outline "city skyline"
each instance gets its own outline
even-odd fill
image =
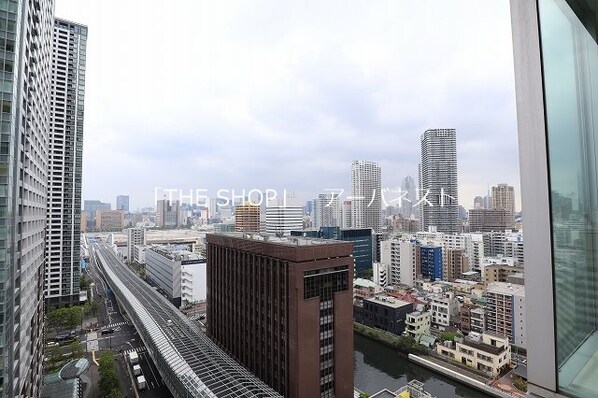
[[[99,73],[88,78],[86,126],[83,198],[112,202],[118,193],[131,195],[131,209],[152,206],[155,186],[191,189],[287,188],[306,201],[328,188],[351,188],[346,166],[356,159],[376,160],[382,168],[382,187],[398,187],[405,176],[417,176],[420,135],[429,128],[455,128],[459,133],[458,151],[460,200],[465,209],[472,207],[473,198],[502,181],[519,189],[512,54],[508,2],[453,1],[449,7],[432,2],[367,4],[355,1],[350,8],[340,3],[321,4],[309,3],[288,8],[269,3],[220,5],[207,2],[178,2],[171,18],[164,18],[161,7],[138,7],[128,1],[119,3],[60,0],[55,13],[94,27],[98,34],[91,35],[88,65]],[[167,60],[155,62],[151,48],[169,48],[174,37],[177,41]],[[203,15],[201,34],[193,34],[195,15]],[[106,188],[96,183],[106,175],[112,176]],[[416,25],[421,19],[429,22],[425,32]],[[194,64],[193,74],[182,67]],[[163,26],[159,34],[151,30],[157,25]],[[111,154],[111,162],[104,164],[105,154]],[[487,51],[487,42],[494,43],[492,52]],[[118,89],[124,94],[117,98],[112,94]],[[163,81],[168,74],[167,84],[146,84]],[[117,18],[110,10],[118,8]],[[395,20],[405,21],[396,27]]]

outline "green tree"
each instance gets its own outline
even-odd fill
[[[46,315],[46,321],[47,325],[50,329],[65,328],[74,328],[81,324],[82,316],[82,311],[83,307],[79,306],[74,306],[76,307],[60,308],[49,311]]]
[[[110,393],[104,398],[125,398],[124,394],[118,389],[114,389],[110,391]]]
[[[107,352],[103,352],[98,360],[99,367],[98,369],[100,377],[99,385],[101,397],[118,397],[118,395],[111,395],[115,389],[118,393],[120,391],[119,382],[116,370],[114,359],[111,353],[106,351]]]
[[[365,393],[364,394],[363,392],[359,394],[359,398],[369,398],[370,396],[369,394]]]
[[[458,337],[458,333],[454,332],[443,332],[440,337],[440,340],[444,342],[445,341],[455,341],[455,337]]]
[[[527,392],[527,381],[520,377],[516,377],[513,382],[513,385],[519,390],[523,392]]]
[[[76,341],[74,342],[73,342],[68,345],[68,349],[71,353],[71,357],[74,358],[78,358],[83,357],[84,353],[84,351],[80,342]]]
[[[88,288],[89,284],[89,283],[86,278],[85,275],[81,275],[80,278],[80,290],[85,290]]]

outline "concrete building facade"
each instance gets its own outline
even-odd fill
[[[492,193],[492,205],[493,209],[500,210],[505,210],[506,214],[507,228],[513,228],[515,220],[515,199],[514,190],[513,186],[509,186],[508,184],[498,184],[497,186],[493,186],[491,191]]]
[[[525,287],[520,285],[513,285],[508,283],[498,282],[488,284],[485,295],[486,297],[486,304],[485,308],[486,316],[486,330],[498,335],[508,337],[510,342],[515,345],[522,348],[526,348],[527,344],[527,328],[525,304]]]
[[[314,226],[315,228],[326,227],[341,227],[343,223],[342,216],[342,211],[341,200],[339,194],[335,192],[323,193],[319,194],[315,201],[315,209]]]
[[[260,232],[260,206],[251,204],[249,201],[241,205],[237,205],[235,208],[235,231],[240,232]]]
[[[96,212],[96,227],[95,229],[100,231],[107,230],[116,230],[124,228],[124,212],[121,210],[100,210]]]
[[[417,247],[415,242],[405,239],[391,239],[381,242],[381,263],[389,265],[389,284],[395,286],[401,284],[410,286],[414,286],[414,282],[416,278],[417,259],[416,256]]]
[[[423,334],[430,335],[431,321],[431,312],[420,312],[416,311],[408,314],[406,320],[405,335],[413,337],[418,342],[420,338]]]
[[[171,201],[166,199],[162,199],[157,201],[156,210],[156,226],[160,228],[167,227],[174,228],[178,227],[181,223],[180,216],[180,202],[177,200]]]
[[[206,287],[199,286],[203,279],[205,283],[206,265],[206,259],[198,254],[188,251],[185,247],[179,246],[171,246],[153,245],[145,250],[146,272],[146,277],[164,293],[165,293],[175,306],[179,307],[183,304],[182,299],[184,289],[186,292],[186,297],[193,297],[194,285],[197,284],[196,290],[202,288],[205,292]],[[196,276],[197,280],[194,282],[193,277]],[[192,266],[198,267],[195,271]]]
[[[127,257],[128,261],[135,261],[135,246],[142,245],[142,246],[146,245],[146,232],[145,228],[134,228],[127,228]]]
[[[79,24],[55,18],[53,35],[52,82],[52,93],[50,118],[48,192],[48,222],[46,238],[46,271],[45,296],[48,304],[54,306],[79,304],[80,262],[82,164],[86,52],[87,40],[87,27]]]
[[[511,359],[511,350],[508,339],[490,334],[483,334],[471,333],[468,337],[455,341],[457,342],[447,341],[436,346],[436,353],[450,360],[489,374],[493,377],[497,376],[510,365]]]

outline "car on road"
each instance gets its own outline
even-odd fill
[[[46,345],[46,347],[50,347],[59,346],[59,343],[54,341],[50,341],[52,342],[48,342]]]
[[[101,331],[101,335],[109,334],[113,334],[115,331],[115,329],[113,328],[105,328],[107,329],[102,329]]]

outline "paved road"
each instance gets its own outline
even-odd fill
[[[142,305],[145,313],[150,317],[143,320],[149,327],[147,335],[159,342],[164,339],[170,341],[171,345],[160,344],[155,355],[165,356],[180,363],[177,368],[186,368],[187,376],[193,378],[198,386],[201,382],[219,396],[236,397],[240,396],[249,397],[279,397],[281,396],[229,357],[201,331],[197,325],[188,320],[167,300],[152,289],[133,272],[127,268],[111,249],[105,246],[95,246],[92,250],[100,251],[104,262],[103,267],[118,289],[122,299],[128,301],[130,296],[136,298],[126,303],[132,307]],[[173,368],[160,370],[170,374],[173,379],[177,378]]]

